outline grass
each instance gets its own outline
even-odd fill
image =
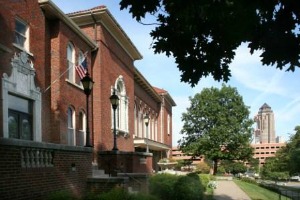
[[[271,200],[269,199],[276,200],[280,199],[284,200],[290,200],[290,198],[282,197],[280,198],[280,195],[276,193],[261,187],[257,185],[253,184],[238,180],[234,180],[234,181],[252,200]]]

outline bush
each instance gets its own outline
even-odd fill
[[[66,190],[62,190],[53,192],[49,195],[48,194],[47,200],[75,200],[80,198],[77,198],[70,192]]]
[[[257,183],[255,179],[246,177],[243,177],[239,180],[246,182],[254,184],[258,184]]]
[[[159,198],[160,199],[168,200],[172,200],[174,195],[174,185],[176,182],[178,178],[178,176],[169,174],[158,174],[151,177],[150,176],[149,183],[149,188],[150,194],[151,194]]]
[[[174,186],[175,194],[174,192],[175,195],[173,199],[184,200],[195,200],[199,199],[199,200],[203,199],[204,189],[197,174],[190,174],[186,176],[180,176]]]
[[[200,179],[201,183],[204,187],[204,190],[205,192],[208,186],[208,182],[209,184],[210,180],[213,180],[213,176],[209,174],[199,174]]]
[[[203,199],[204,193],[204,188],[202,183],[198,174],[194,173],[192,173],[185,176],[180,176],[168,174],[158,174],[151,177],[149,181],[149,186],[150,194],[154,195],[155,196],[159,199],[168,200],[190,200]]]
[[[210,171],[210,166],[205,162],[199,162],[201,163],[197,164],[196,169],[197,173],[199,173],[208,174]]]

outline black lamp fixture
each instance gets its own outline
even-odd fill
[[[85,77],[82,78],[81,81],[84,91],[84,92],[86,95],[86,108],[87,112],[86,121],[86,147],[91,147],[93,146],[90,141],[90,137],[89,122],[88,120],[89,116],[89,105],[88,98],[91,93],[93,86],[94,82],[90,76],[89,77],[89,73],[86,73]]]
[[[114,115],[114,125],[113,129],[114,139],[113,151],[118,151],[117,145],[117,141],[116,126],[116,110],[119,104],[119,97],[115,94],[115,90],[114,88],[113,93],[110,97],[110,101],[113,109]]]
[[[148,138],[148,130],[149,120],[149,116],[147,113],[144,117],[144,122],[146,126],[146,152],[149,153]]]

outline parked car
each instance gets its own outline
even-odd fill
[[[291,179],[289,180],[294,181],[298,181],[299,183],[300,179],[300,175],[299,174],[295,174],[289,178]]]

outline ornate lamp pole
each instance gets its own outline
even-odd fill
[[[85,78],[84,76],[81,80],[84,90],[85,95],[86,93],[86,108],[87,112],[86,121],[86,147],[90,147],[94,146],[90,143],[90,138],[89,121],[88,122],[89,114],[89,107],[88,98],[91,93],[94,82],[91,77],[90,77],[88,73],[86,73]]]
[[[114,125],[113,129],[114,139],[114,145],[112,150],[114,151],[118,151],[117,144],[116,126],[116,110],[119,104],[119,97],[115,94],[115,90],[114,90],[112,95],[110,97],[110,101],[113,109],[114,115]]]
[[[146,152],[149,153],[148,138],[148,128],[149,120],[149,116],[147,113],[144,117],[144,122],[146,126]]]

